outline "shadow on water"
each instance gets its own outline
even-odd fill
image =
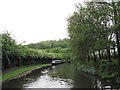
[[[40,69],[33,71],[29,74],[28,74],[25,76],[12,80],[9,81],[3,84],[3,88],[19,88],[23,89],[32,88],[49,88],[49,90],[51,90],[54,88],[67,88],[64,90],[74,90],[76,88],[95,88],[97,87],[102,88],[102,85],[98,78],[95,77],[84,73],[77,70],[76,66],[74,64],[70,64],[66,63],[65,64],[57,65],[58,66],[53,66],[47,69],[42,70]],[[108,87],[110,87],[109,85]],[[52,89],[50,89],[51,87]]]

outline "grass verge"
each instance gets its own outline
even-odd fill
[[[0,75],[0,82],[4,82],[5,81],[13,78],[17,76],[18,75],[19,75],[28,71],[30,71],[40,68],[47,66],[50,66],[52,64],[42,64],[38,65],[34,65],[30,66],[19,67],[18,69],[10,71],[10,72],[4,74],[4,72],[1,77]]]
[[[96,63],[91,61],[91,62],[78,63],[77,67],[78,65],[78,69],[79,69],[84,72],[89,74],[96,75],[100,77],[106,81],[106,82],[110,83],[114,83],[115,81],[115,83],[119,82],[120,84],[120,79],[117,77],[119,77],[118,74],[118,68],[117,70],[118,65],[118,61],[116,59],[112,59],[112,62],[108,62],[110,61],[108,60],[103,59],[96,62]]]

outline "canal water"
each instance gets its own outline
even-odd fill
[[[97,87],[102,88],[101,85],[102,85],[100,81],[98,80],[100,79],[96,79],[96,77],[89,75],[79,71],[74,64],[65,63],[65,64],[58,65],[50,67],[46,69],[40,70],[39,69],[31,72],[32,73],[28,74],[25,76],[15,79],[9,81],[4,83],[2,87],[5,88],[18,88],[26,90],[26,89],[31,88],[49,88],[47,89],[54,88],[66,88],[68,90],[74,90],[74,88],[95,88]],[[106,87],[110,87],[112,86],[107,85]]]

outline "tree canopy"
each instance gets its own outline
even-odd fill
[[[119,31],[120,23],[120,2],[86,2],[84,6],[80,4],[77,5],[77,9],[68,19],[68,31],[70,39],[69,41],[71,50],[73,55],[72,56],[76,59],[83,61],[89,60],[90,58],[94,58],[95,63],[96,61],[96,59],[99,58],[105,58],[107,57],[111,63],[111,54],[112,56],[117,54],[119,66],[120,64],[120,29]]]
[[[65,59],[69,58],[65,55],[63,54],[65,53],[67,49],[67,45],[65,41],[67,39],[56,41],[44,41],[40,43],[35,44],[25,45],[17,44],[17,42],[12,38],[10,33],[8,32],[4,32],[6,33],[0,34],[1,37],[0,37],[2,44],[2,52],[3,56],[2,61],[3,68],[7,68],[11,66],[16,66],[30,64],[47,63],[52,61],[50,60],[59,59],[64,59],[67,58]]]

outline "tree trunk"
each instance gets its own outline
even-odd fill
[[[108,48],[107,51],[109,62],[111,62],[111,59],[110,48]]]
[[[90,60],[90,56],[88,54],[88,63]]]
[[[100,60],[101,58],[100,50],[98,51],[99,57]]]
[[[94,62],[97,62],[95,52],[93,52],[94,60]]]
[[[103,50],[102,49],[101,55],[101,59],[105,58],[104,57],[103,52],[105,51]]]
[[[114,57],[116,60],[116,54],[115,47],[113,49],[114,53]]]

